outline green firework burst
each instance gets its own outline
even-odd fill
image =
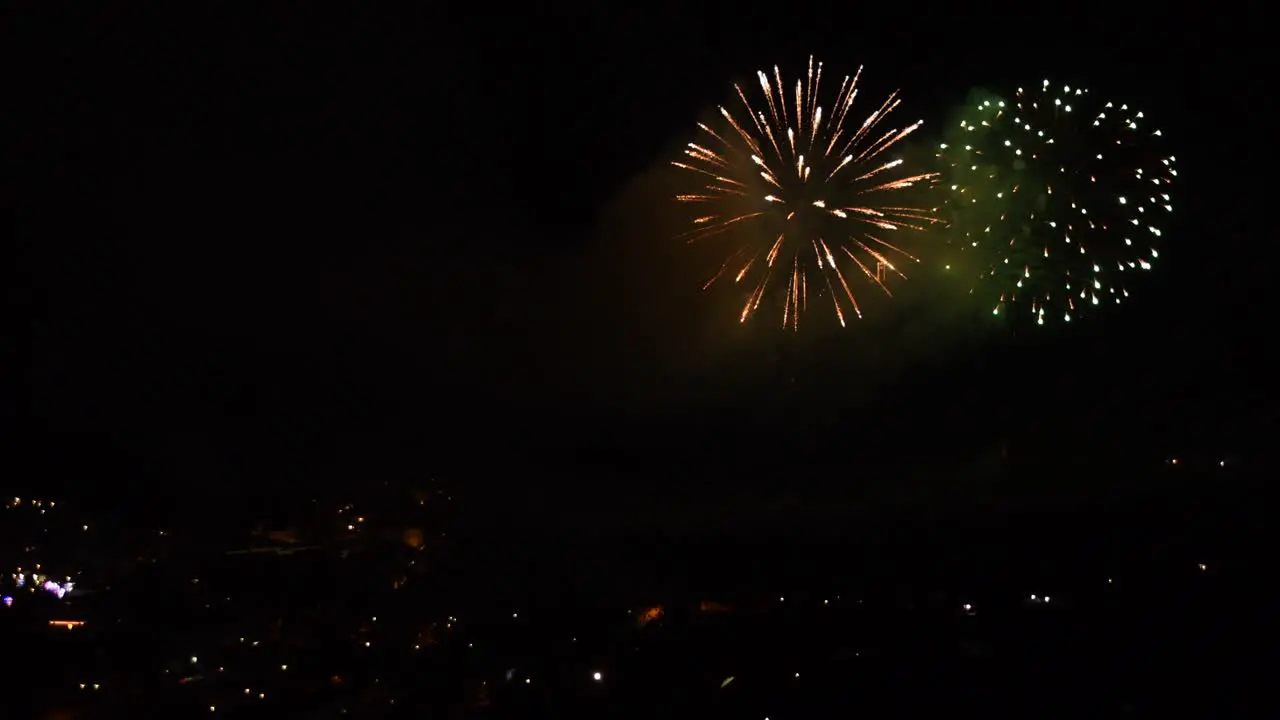
[[[1123,303],[1142,272],[1152,269],[1160,256],[1161,226],[1167,226],[1172,211],[1171,188],[1177,176],[1175,157],[1164,151],[1163,133],[1135,107],[1097,97],[1087,89],[1052,84],[1047,79],[1039,87],[1017,89],[1011,100],[994,96],[971,100],[937,149],[947,201],[942,213],[949,226],[948,271],[970,273],[975,278],[970,292],[990,307],[992,313],[1044,323],[1056,319],[1069,322],[1103,306]]]

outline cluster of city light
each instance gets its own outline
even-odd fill
[[[14,568],[0,585],[5,591],[0,598],[0,604],[10,608],[23,593],[32,594],[41,592],[63,599],[77,587],[72,575],[52,573],[39,561],[31,560],[29,566],[24,565]],[[3,507],[7,510],[13,511],[24,510],[32,513],[39,524],[37,528],[42,534],[49,531],[48,521],[49,513],[59,506],[56,501],[37,499],[25,499],[21,497],[11,497],[6,500]],[[35,545],[24,545],[24,555],[39,550]],[[87,532],[89,526],[85,525],[81,529]]]
[[[59,582],[39,573],[34,573],[29,577],[20,567],[17,572],[11,573],[11,581],[16,589],[27,589],[31,591],[41,590],[62,599],[74,589],[75,585],[70,576],[65,576],[65,581]]]

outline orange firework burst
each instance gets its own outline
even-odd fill
[[[817,102],[824,67],[810,58],[807,79],[798,79],[790,97],[776,65],[772,77],[760,70],[757,74],[764,101],[754,105],[740,85],[734,86],[742,107],[738,115],[722,106],[718,109],[726,124],[718,130],[700,122],[699,127],[709,139],[687,144],[686,159],[672,165],[698,175],[703,185],[694,193],[676,195],[677,200],[699,206],[694,229],[682,236],[692,242],[730,231],[740,243],[704,289],[726,275],[753,284],[739,318],[743,323],[759,308],[767,290],[785,287],[782,326],[797,329],[800,314],[806,309],[811,279],[817,295],[828,294],[842,327],[849,309],[860,319],[862,312],[847,278],[854,268],[888,295],[888,275],[906,276],[893,261],[917,261],[890,236],[898,230],[918,230],[935,221],[931,210],[906,206],[909,202],[895,199],[893,191],[935,183],[937,173],[912,174],[902,171],[903,159],[884,157],[885,152],[922,125],[922,121],[885,130],[881,126],[900,103],[896,92],[858,125],[846,124],[858,92],[859,73],[845,77],[828,112]]]

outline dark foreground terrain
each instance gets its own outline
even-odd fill
[[[493,512],[483,523],[471,497],[469,511],[420,518],[425,542],[359,514],[370,530],[317,539],[318,548],[230,555],[207,538],[130,549],[131,561],[97,562],[93,592],[63,597],[5,589],[17,601],[0,609],[13,717],[341,717],[756,718],[980,716],[1023,717],[1263,717],[1275,708],[1266,684],[1277,656],[1265,629],[1271,625],[1267,516],[1254,487],[1238,481],[1209,491],[1027,508],[869,507],[783,498],[755,503],[690,505],[646,528],[632,513],[570,507],[554,521]],[[48,620],[84,621],[69,629]]]

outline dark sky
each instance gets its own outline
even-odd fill
[[[1022,4],[984,13],[958,4],[719,5],[696,11],[599,5],[542,11],[528,4],[421,3],[417,9],[316,10],[313,3],[183,3],[150,10],[42,4],[7,21],[9,68],[18,69],[3,112],[16,254],[5,290],[14,318],[6,441],[17,455],[67,468],[102,467],[100,483],[231,484],[265,476],[303,483],[342,467],[375,476],[471,465],[505,475],[518,463],[567,464],[582,456],[621,465],[747,456],[765,464],[794,455],[899,457],[979,448],[1011,434],[1055,448],[1238,444],[1270,418],[1269,240],[1274,226],[1261,219],[1269,127],[1262,19],[1234,7],[1126,9],[1114,3]],[[1183,174],[1179,219],[1162,272],[1128,310],[1084,327],[1021,338],[978,337],[942,320],[929,290],[838,337],[787,337],[766,328],[744,330],[726,317],[724,301],[695,292],[705,269],[668,238],[672,220],[663,163],[683,144],[699,115],[725,99],[729,81],[776,62],[798,69],[811,52],[835,69],[865,64],[870,94],[901,88],[911,111],[935,126],[972,87],[1014,85],[1048,76],[1119,93],[1149,108],[1177,141]]]

